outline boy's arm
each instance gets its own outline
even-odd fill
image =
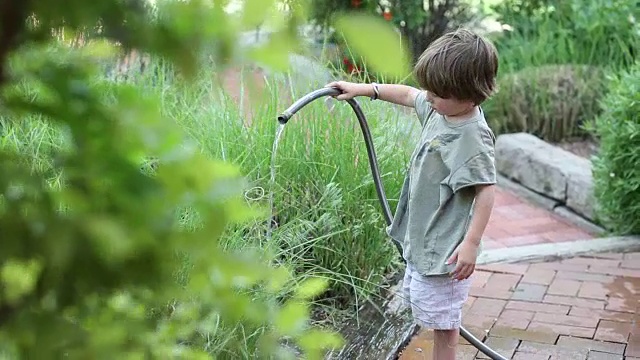
[[[461,280],[465,279],[472,275],[475,269],[478,248],[479,248],[482,236],[488,223],[494,203],[495,193],[495,185],[476,185],[476,195],[472,217],[470,225],[463,241],[446,263],[450,264],[456,261],[456,266],[451,275],[454,279]]]
[[[414,107],[416,97],[420,92],[420,90],[411,86],[395,84],[377,84],[379,99],[388,102],[409,107]],[[335,98],[339,100],[345,100],[360,96],[374,97],[374,84],[351,83],[349,82],[339,81],[328,84],[327,87],[334,87],[339,89],[343,92]]]
[[[472,217],[469,228],[463,241],[468,242],[474,245],[479,246],[483,234],[489,221],[494,204],[495,194],[495,185],[478,185],[476,188],[476,195]]]
[[[379,99],[381,100],[408,107],[414,107],[416,98],[420,91],[419,89],[409,86],[405,85],[391,84],[378,84]],[[373,95],[373,85],[368,85],[371,89]]]

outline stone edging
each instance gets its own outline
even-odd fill
[[[595,222],[596,216],[594,209],[593,182],[591,166],[591,161],[548,143],[530,134],[524,133],[498,135],[496,143],[496,167],[499,173],[508,179],[521,185],[539,196],[534,196],[543,207],[554,211],[559,207],[559,213],[567,215],[574,213],[589,222]]]
[[[478,265],[483,265],[503,263],[511,263],[529,261],[550,261],[589,254],[596,256],[600,253],[619,253],[640,251],[640,236],[622,236],[618,237],[606,237],[594,239],[572,241],[566,242],[539,244],[500,249],[489,250],[481,254],[478,259]]]

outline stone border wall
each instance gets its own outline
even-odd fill
[[[498,135],[496,146],[496,166],[499,173],[508,179],[522,186],[543,198],[546,207],[557,212],[572,212],[591,222],[596,222],[594,207],[592,168],[590,161],[546,142],[532,135],[524,133]]]

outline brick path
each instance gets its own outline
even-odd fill
[[[539,208],[521,199],[507,190],[498,188],[494,209],[483,240],[484,248],[492,249],[517,246],[591,239],[593,235],[580,229],[552,212]]]
[[[474,283],[464,310],[463,322],[465,327],[507,358],[518,360],[607,360],[611,359],[640,360],[640,264],[640,253],[623,254],[606,254],[587,257],[579,257],[553,262],[482,266],[474,275]],[[422,331],[400,355],[400,360],[431,359],[431,331]],[[462,338],[458,359],[465,360],[487,358]]]

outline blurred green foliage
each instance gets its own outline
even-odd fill
[[[0,17],[0,126],[14,132],[25,121],[38,121],[65,139],[63,144],[44,143],[33,152],[47,152],[40,159],[9,135],[0,139],[0,352],[7,358],[204,358],[223,356],[194,343],[198,334],[220,322],[236,324],[253,337],[259,328],[258,357],[296,358],[293,348],[304,352],[307,358],[320,358],[322,351],[342,345],[338,335],[309,325],[309,301],[325,291],[327,281],[315,277],[296,285],[293,291],[283,291],[285,285],[291,286],[292,273],[284,266],[271,266],[266,254],[234,253],[224,249],[218,241],[226,226],[265,215],[258,209],[251,208],[241,196],[242,180],[236,167],[205,156],[176,123],[161,116],[158,98],[142,95],[135,86],[112,82],[102,76],[103,66],[124,51],[132,49],[172,62],[185,82],[197,74],[203,50],[207,48],[217,64],[224,65],[242,52],[249,58],[275,68],[286,68],[287,54],[298,46],[296,27],[304,15],[304,7],[294,3],[284,15],[279,2],[246,1],[238,18],[224,12],[229,1],[163,1],[151,6],[142,0],[52,1],[3,1]],[[241,32],[266,23],[275,31],[266,44],[249,50],[238,47]],[[178,220],[186,209],[198,218],[197,226],[184,228]],[[183,269],[185,256],[189,261],[188,275],[176,282],[176,273]],[[158,160],[149,171],[140,168],[150,156]],[[60,39],[74,39],[75,48]]]

